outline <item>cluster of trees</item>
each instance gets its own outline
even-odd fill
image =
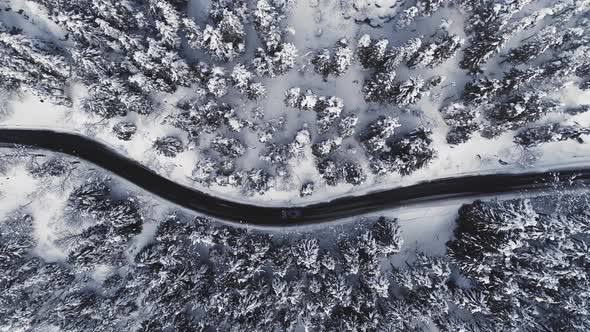
[[[327,185],[334,186],[343,182],[354,185],[361,185],[366,179],[366,175],[364,170],[360,164],[356,160],[348,159],[325,158],[318,162],[317,167],[320,175]]]
[[[473,135],[476,132],[480,129],[481,125],[478,121],[479,113],[478,108],[466,106],[464,103],[458,102],[450,103],[440,110],[442,116],[449,129],[446,139],[449,144],[459,144],[468,141]]]
[[[355,185],[363,183],[366,178],[362,167],[357,161],[338,155],[343,145],[343,139],[354,134],[358,117],[353,114],[343,114],[343,104],[341,99],[337,97],[316,96],[310,89],[303,93],[300,88],[291,88],[285,94],[285,105],[303,111],[315,111],[317,115],[318,133],[323,134],[335,128],[333,135],[318,141],[312,145],[312,152],[317,158],[317,167],[321,177],[325,180],[328,185],[335,185],[343,181]],[[430,129],[421,127],[401,137],[394,138],[394,129],[401,126],[397,118],[389,116],[380,116],[368,125],[367,129],[359,134],[359,139],[369,158],[371,171],[376,174],[381,175],[394,172],[398,172],[403,175],[408,175],[426,165],[435,157],[436,153],[432,145],[431,133]]]
[[[234,160],[225,156],[206,155],[197,162],[192,172],[191,177],[192,180],[204,186],[208,187],[212,185],[225,186],[230,186],[240,190],[244,194],[249,196],[256,195],[262,195],[272,188],[276,181],[275,176],[267,171],[259,168],[241,169],[237,167]],[[222,146],[221,149],[227,149]]]
[[[156,92],[172,93],[178,88],[198,84],[205,94],[217,98],[226,94],[230,82],[251,101],[261,98],[265,95],[265,88],[252,80],[253,72],[260,76],[274,76],[283,74],[294,67],[297,51],[293,45],[282,41],[285,28],[281,23],[291,5],[290,2],[277,2],[257,1],[257,11],[249,12],[246,1],[212,1],[207,22],[201,27],[186,15],[188,1],[127,1],[123,3],[109,0],[99,0],[86,3],[65,3],[60,0],[34,0],[46,10],[49,19],[55,22],[66,34],[64,42],[55,43],[28,36],[17,28],[0,25],[0,41],[4,58],[9,59],[2,64],[2,88],[13,90],[18,88],[27,89],[41,97],[62,104],[71,103],[65,91],[71,81],[81,82],[88,86],[89,96],[82,101],[82,109],[104,118],[111,118],[131,112],[146,114],[153,111],[155,101],[150,98]],[[231,75],[226,75],[220,67],[204,70],[204,65],[187,57],[187,48],[202,50],[215,61],[224,62],[237,60],[246,50],[246,24],[251,21],[266,46],[255,51],[255,58],[246,66],[238,64]]]
[[[424,127],[420,127],[401,137],[387,143],[387,149],[374,154],[370,156],[371,170],[376,174],[385,174],[393,172],[397,172],[403,175],[408,175],[425,166],[433,160],[436,156],[436,152],[432,145],[432,133],[430,129]]]
[[[96,288],[91,274],[102,266],[108,266],[113,272],[128,266],[127,250],[131,239],[142,231],[143,216],[136,201],[129,197],[118,201],[111,197],[109,183],[104,179],[93,178],[72,191],[68,200],[64,231],[55,243],[67,254],[65,260],[47,261],[36,256],[34,252],[37,244],[33,229],[34,220],[30,215],[17,213],[0,223],[0,239],[3,244],[0,250],[0,265],[4,273],[0,279],[0,286],[3,290],[0,296],[0,327],[11,330],[23,330],[39,327],[55,326],[60,329],[72,331],[83,331],[107,325],[109,321],[116,319],[121,320],[137,306],[133,303],[112,295],[106,284],[104,288]],[[46,169],[58,164],[52,161],[51,164],[43,164],[41,168]],[[45,172],[54,176],[57,172]]]
[[[389,47],[388,39],[372,40],[370,36],[366,34],[358,39],[357,48],[357,56],[362,66],[366,68],[376,70],[372,77],[364,82],[363,91],[366,100],[372,102],[386,103],[404,106],[417,102],[427,91],[424,80],[418,77],[411,77],[402,82],[396,81],[396,68],[405,61],[410,60],[418,51],[422,45],[422,40],[419,38],[411,39],[403,45],[399,47]]]
[[[390,116],[380,116],[368,125],[368,128],[365,133],[361,134],[360,139],[369,157],[371,171],[376,174],[380,175],[397,172],[403,175],[408,175],[425,166],[435,158],[436,152],[432,145],[431,130],[424,127],[420,127],[396,139],[394,136],[395,129],[400,127],[398,119]]]
[[[65,175],[70,172],[73,168],[72,163],[62,158],[53,158],[48,160],[47,160],[40,164],[34,163],[30,170],[30,172],[34,177],[38,178],[53,177],[57,177]]]
[[[176,136],[157,137],[151,145],[155,153],[171,159],[184,151],[200,144],[199,139],[202,134],[213,134],[213,138],[203,150],[222,166],[214,172],[208,172],[210,160],[204,160],[195,166],[195,175],[199,178],[211,173],[216,182],[241,187],[247,193],[263,193],[274,183],[273,174],[261,169],[236,169],[234,160],[243,154],[247,148],[236,134],[245,128],[255,131],[261,129],[260,140],[271,140],[275,127],[264,123],[260,117],[258,123],[236,117],[235,106],[225,102],[227,95],[237,92],[244,98],[254,102],[266,96],[266,89],[257,79],[263,76],[273,77],[284,74],[294,67],[297,54],[296,46],[283,40],[286,29],[285,19],[293,1],[255,1],[255,10],[251,11],[246,1],[212,1],[206,21],[197,23],[187,15],[188,1],[180,0],[119,2],[108,0],[68,3],[61,0],[34,0],[42,7],[39,15],[45,15],[66,33],[64,39],[55,44],[29,37],[18,29],[0,25],[2,51],[8,60],[0,66],[2,90],[25,88],[45,98],[62,98],[64,103],[69,102],[65,90],[70,82],[80,82],[87,86],[88,95],[81,100],[80,108],[103,119],[113,119],[124,116],[131,112],[147,115],[164,108],[158,104],[162,93],[173,93],[182,87],[191,87],[195,95],[174,105],[164,122],[180,129],[188,134],[189,143]],[[112,124],[113,135],[123,141],[131,140],[138,130],[137,125],[127,120]],[[245,57],[247,24],[252,25],[262,42],[261,46],[240,63],[240,58]]]
[[[328,76],[332,75],[336,77],[340,76],[346,72],[352,63],[354,54],[351,48],[349,47],[349,43],[347,39],[344,38],[339,40],[334,50],[326,48],[318,51],[311,60],[315,70],[319,74],[323,76],[326,81]]]
[[[458,50],[462,47],[463,41],[458,35],[451,35],[446,31],[443,30],[434,40],[424,45],[409,59],[407,64],[409,68],[413,69],[418,68],[433,68],[442,64],[455,55]]]
[[[82,110],[111,121],[113,136],[124,141],[130,141],[139,129],[134,122],[116,119],[132,112],[145,116],[165,110],[165,122],[188,134],[188,143],[178,137],[159,137],[151,144],[154,152],[168,158],[198,147],[205,157],[196,165],[193,178],[200,183],[239,186],[243,183],[259,183],[253,186],[263,191],[275,178],[290,182],[288,162],[299,158],[302,148],[295,138],[275,137],[277,133],[292,128],[285,125],[286,117],[267,119],[261,107],[250,113],[243,110],[260,106],[267,93],[267,80],[295,69],[299,53],[287,36],[287,19],[294,2],[290,0],[212,1],[207,14],[199,23],[188,16],[188,0],[133,0],[122,2],[107,0],[68,3],[63,0],[32,0],[43,8],[38,15],[45,15],[67,34],[62,38],[49,41],[30,36],[24,31],[0,22],[0,55],[7,59],[0,66],[0,90],[27,89],[44,99],[66,105],[70,103],[67,91],[71,82],[82,82],[89,90],[79,105]],[[441,66],[461,52],[459,67],[470,76],[459,93],[442,101],[439,112],[449,128],[447,139],[448,144],[462,144],[478,132],[486,138],[493,138],[507,131],[516,131],[514,141],[528,148],[547,142],[581,138],[588,133],[586,128],[559,124],[538,127],[535,123],[554,111],[574,116],[589,109],[585,106],[566,108],[550,95],[569,80],[582,89],[590,88],[589,23],[581,17],[590,5],[569,0],[560,0],[544,9],[523,10],[531,1],[474,1],[419,0],[401,5],[396,25],[404,29],[417,18],[430,16],[449,5],[459,7],[466,17],[463,37],[448,20],[429,35],[422,35],[394,44],[389,39],[362,35],[356,42],[343,38],[331,46],[309,52],[310,67],[325,80],[338,78],[356,62],[368,72],[361,89],[367,102],[404,111],[430,95],[435,103],[444,90]],[[358,146],[365,149],[371,172],[378,174],[397,172],[406,175],[429,163],[435,157],[430,130],[421,127],[405,135],[395,135],[393,118],[378,120],[357,131],[358,111],[345,110],[343,99],[335,96],[319,96],[304,87],[294,87],[285,91],[285,105],[298,110],[316,112],[315,128],[308,128],[310,146],[320,175],[329,183],[344,181],[355,184],[362,182],[364,162],[345,155]],[[261,169],[240,169],[238,160],[249,148],[245,143],[251,131],[263,145],[258,156],[269,164]],[[171,94],[188,87],[192,96],[173,105],[160,105],[163,94]],[[256,33],[260,47],[247,47],[247,32]],[[503,58],[488,71],[485,64],[496,55]],[[521,32],[530,35],[517,43],[507,43]]]
[[[4,59],[0,67],[0,88],[7,91],[27,90],[43,100],[47,100],[60,105],[71,105],[64,92],[65,82],[69,76],[71,69],[67,59],[67,55],[63,52],[53,43],[41,39],[23,35],[19,29],[11,28],[0,22],[0,56]]]
[[[566,81],[575,82],[582,89],[587,89],[590,59],[587,55],[588,45],[588,23],[578,16],[589,8],[589,4],[580,4],[567,0],[555,2],[548,7],[520,15],[529,1],[515,1],[507,3],[486,2],[476,3],[466,1],[459,3],[468,16],[465,29],[469,41],[464,49],[460,67],[469,71],[474,79],[465,85],[460,100],[441,106],[441,112],[450,129],[447,139],[450,144],[457,144],[467,141],[476,131],[481,130],[483,137],[494,137],[508,130],[516,130],[528,127],[532,123],[543,118],[546,114],[562,110],[569,114],[557,101],[547,98],[548,93],[560,88]],[[497,72],[499,68],[486,68],[486,63],[496,55],[500,55],[501,59],[499,65],[504,74],[503,78],[489,78]],[[528,37],[524,38],[512,48],[502,52],[510,40],[520,32],[528,32]],[[536,143],[527,142],[523,145],[531,146],[560,139],[540,138]],[[515,137],[516,141],[520,142],[521,138]],[[531,33],[535,27],[539,30]]]
[[[256,50],[252,65],[257,75],[262,76],[274,77],[285,74],[295,66],[295,61],[298,53],[294,44],[286,42],[283,39],[286,32],[285,21],[286,15],[294,4],[294,0],[282,0],[276,1],[260,0],[256,0],[256,8],[253,13],[253,24],[255,29],[263,43],[263,47]]]
[[[442,8],[453,2],[449,0],[417,0],[414,5],[410,6],[406,8],[397,15],[396,20],[396,28],[402,28],[406,27],[411,24],[417,19],[423,17],[427,17],[433,15],[437,11]]]
[[[184,145],[182,141],[178,138],[173,136],[165,136],[157,138],[153,143],[152,146],[156,153],[170,158],[176,157],[178,154],[184,151]]]
[[[568,198],[574,201],[565,211],[557,211],[552,203],[544,199],[486,203],[479,201],[463,206],[459,212],[458,227],[455,232],[455,239],[448,243],[450,259],[472,283],[472,289],[464,291],[464,296],[459,299],[463,307],[473,314],[474,319],[489,330],[513,331],[518,330],[581,331],[590,328],[588,306],[590,299],[588,274],[590,266],[588,255],[590,220],[586,195]],[[554,213],[541,213],[549,208]]]
[[[265,97],[266,93],[266,88],[260,83],[253,81],[254,74],[243,65],[238,63],[233,69],[230,76],[233,87],[243,94],[250,100],[257,100]]]
[[[507,27],[511,17],[523,7],[527,1],[517,1],[510,3],[494,3],[490,2],[477,4],[472,7],[472,12],[466,23],[466,33],[470,36],[468,45],[463,52],[463,57],[460,63],[461,68],[476,72],[480,71],[483,64],[501,49],[514,31],[507,30]]]
[[[66,3],[60,0],[37,0],[36,2],[45,7],[50,19],[66,32],[65,40],[59,51],[54,51],[54,54],[65,53],[69,67],[68,76],[62,79],[62,86],[68,81],[79,81],[88,86],[89,95],[82,103],[82,109],[106,118],[118,116],[130,111],[146,114],[153,110],[153,102],[149,95],[154,92],[173,92],[177,87],[190,85],[193,79],[193,72],[187,62],[180,53],[182,39],[186,34],[188,21],[179,4],[166,1],[131,1],[123,3],[114,1],[99,1]]]
[[[66,253],[65,259],[49,262],[36,255],[35,220],[26,213],[11,214],[0,223],[0,267],[4,273],[0,277],[0,327],[4,329],[25,330],[51,327],[71,331],[84,331],[96,328],[115,330],[225,331],[230,330],[298,330],[331,331],[335,330],[392,331],[403,330],[428,331],[434,328],[443,331],[515,331],[522,330],[579,331],[588,329],[588,247],[590,223],[587,195],[561,196],[561,200],[541,197],[504,202],[475,202],[461,207],[454,238],[447,243],[448,256],[411,255],[403,264],[390,264],[392,258],[402,252],[404,242],[398,220],[389,218],[366,219],[340,234],[319,237],[309,234],[275,234],[221,225],[202,217],[191,219],[172,212],[158,223],[152,241],[135,241],[145,221],[142,210],[132,197],[112,197],[108,179],[92,178],[70,192],[63,228],[54,243]],[[309,184],[302,188],[303,193],[314,186]],[[56,161],[40,167],[47,170]]]
[[[187,133],[190,140],[194,143],[198,143],[198,139],[201,134],[206,133],[212,134],[218,131],[221,127],[226,127],[235,132],[239,132],[246,124],[236,116],[234,108],[226,103],[216,102],[212,100],[204,103],[198,99],[192,99],[190,100],[182,101],[177,104],[178,112],[172,114],[167,117],[166,122],[178,128]]]
[[[224,1],[212,1],[209,16],[209,22],[202,28],[196,25],[193,21],[188,18],[184,18],[184,21],[187,26],[187,38],[190,46],[195,48],[204,50],[216,60],[225,62],[233,60],[245,52],[246,36],[244,24],[247,19],[247,15],[248,11],[246,1],[240,1],[230,2]]]
[[[358,117],[353,114],[343,114],[343,105],[340,98],[317,96],[310,89],[303,93],[300,88],[291,88],[286,92],[285,105],[304,111],[316,111],[318,118],[318,132],[322,134],[336,127],[336,132],[331,136],[325,138],[312,145],[312,152],[317,158],[317,167],[320,174],[328,185],[335,185],[343,181],[355,185],[363,183],[366,178],[362,167],[357,161],[339,156],[343,143],[343,139],[354,134]],[[436,155],[432,142],[430,129],[421,127],[401,137],[395,138],[394,133],[395,129],[401,126],[397,118],[389,116],[381,116],[367,125],[367,129],[358,134],[358,138],[369,158],[371,171],[376,174],[381,175],[394,172],[398,172],[403,175],[408,175],[428,164]]]
[[[311,144],[311,135],[307,128],[301,128],[295,135],[294,139],[289,143],[283,144],[279,144],[268,142],[265,145],[265,151],[261,154],[260,158],[274,164],[279,169],[285,168],[290,161],[298,159],[304,154],[304,149]]]
[[[494,137],[510,130],[526,129],[530,125],[543,118],[550,113],[562,112],[569,115],[575,115],[588,111],[586,104],[565,109],[557,100],[548,97],[548,91],[536,88],[556,77],[547,76],[547,70],[539,67],[525,69],[513,68],[506,72],[501,79],[493,79],[483,76],[467,83],[464,87],[461,100],[450,103],[441,108],[441,115],[450,128],[447,138],[448,143],[455,144],[467,141],[479,129],[484,137]],[[541,139],[538,143],[529,145],[535,145],[543,142]],[[555,140],[546,140],[546,142]]]
[[[356,53],[360,63],[365,68],[374,70],[372,77],[364,81],[363,90],[366,101],[390,104],[402,107],[416,103],[424,96],[429,94],[431,89],[442,83],[443,79],[437,75],[425,80],[419,77],[409,77],[401,81],[396,80],[397,73],[396,69],[403,64],[412,69],[437,67],[453,57],[463,44],[463,40],[456,35],[451,35],[446,29],[441,29],[434,34],[432,40],[427,43],[420,38],[413,38],[398,47],[390,47],[387,39],[372,40],[370,36],[365,34],[358,41]]]
[[[317,129],[320,134],[325,133],[337,125],[341,116],[344,106],[343,100],[339,97],[331,96],[319,96],[313,93],[313,91],[309,89],[304,92],[298,87],[294,87],[287,90],[285,94],[285,105],[291,108],[303,111],[314,111],[316,114],[316,123]]]
[[[526,147],[531,147],[548,142],[554,142],[570,140],[577,140],[580,144],[584,142],[582,138],[583,135],[590,135],[590,128],[584,127],[577,125],[564,126],[559,124],[554,123],[536,127],[527,128],[519,132],[515,136],[515,142]]]
[[[0,325],[12,329],[51,326],[70,331],[83,331],[95,326],[108,329],[185,331],[190,330],[295,330],[299,327],[321,331],[338,329],[353,330],[375,330],[400,326],[419,326],[420,322],[430,321],[430,313],[440,312],[425,299],[436,288],[443,287],[451,271],[443,260],[421,256],[412,268],[397,269],[391,274],[382,269],[380,261],[399,252],[403,243],[396,220],[381,218],[356,235],[347,235],[325,247],[314,237],[289,238],[216,225],[206,218],[185,219],[171,214],[161,222],[152,241],[129,259],[125,256],[128,251],[121,243],[120,236],[102,224],[92,226],[74,238],[61,241],[71,251],[66,262],[49,263],[25,254],[33,245],[31,218],[1,224],[3,238],[19,241],[19,245],[7,248],[11,254],[20,249],[24,255],[15,259],[21,264],[6,264],[3,276],[3,304]],[[108,273],[100,281],[92,278],[93,269],[102,264],[109,267]],[[408,317],[396,317],[403,309],[412,312]],[[398,285],[394,275],[404,281]],[[49,301],[51,306],[39,311]],[[125,257],[120,265],[120,256]]]

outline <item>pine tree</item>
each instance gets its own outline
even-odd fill
[[[330,154],[339,149],[342,143],[342,138],[337,136],[315,144],[312,147],[313,154],[318,157],[324,157]]]
[[[118,228],[125,228],[129,229],[134,226],[141,225],[143,222],[143,217],[140,212],[137,203],[131,199],[120,201],[112,202],[108,211],[104,218],[106,222],[110,223],[113,227]]]
[[[244,22],[246,18],[245,11],[245,3],[241,2],[232,3],[231,5],[220,1],[215,1],[210,12],[211,24],[206,24],[204,29],[200,29],[192,21],[185,19],[184,24],[186,27],[189,44],[192,47],[202,49],[212,56],[216,60],[226,62],[235,60],[238,57],[245,51],[245,37]]]
[[[336,185],[342,181],[344,175],[342,169],[338,163],[330,159],[326,159],[318,163],[317,167],[320,175],[328,185],[332,186]]]
[[[262,195],[268,191],[272,186],[274,182],[274,178],[266,172],[260,169],[252,169],[247,171],[243,174],[242,181],[242,191],[247,195],[252,195],[257,194]]]
[[[366,174],[360,164],[352,160],[343,161],[341,166],[343,171],[343,174],[345,182],[354,185],[359,185],[365,182],[366,178]]]
[[[353,136],[355,132],[356,125],[358,121],[358,117],[356,114],[350,113],[341,116],[340,121],[338,124],[338,133],[342,138]]]
[[[396,86],[391,97],[391,102],[395,104],[400,106],[404,106],[415,103],[422,97],[422,91],[424,84],[424,80],[418,77],[410,78],[407,80]]]
[[[296,59],[298,54],[295,46],[290,43],[280,43],[273,52],[268,52],[260,48],[256,50],[254,59],[251,61],[255,71],[258,76],[273,77],[279,76],[285,74],[290,70],[294,68]]]
[[[267,92],[266,88],[261,84],[263,83],[253,83],[248,86],[246,93],[246,95],[249,100],[259,100],[265,97]]]
[[[548,113],[556,111],[558,106],[557,102],[544,98],[544,93],[526,92],[510,96],[505,102],[498,105],[485,115],[492,121],[492,126],[485,128],[484,135],[493,137],[506,130],[519,128],[540,119]]]
[[[430,16],[446,4],[450,0],[418,0],[415,5],[408,8],[403,11],[399,16],[396,23],[397,28],[402,28],[406,27],[415,21],[419,17],[425,17]]]
[[[343,101],[341,98],[332,96],[333,97],[320,97],[315,105],[314,109],[316,112],[316,116],[317,120],[316,122],[319,134],[324,133],[337,124],[344,107]]]
[[[463,92],[462,98],[466,105],[478,105],[493,101],[496,96],[502,89],[502,85],[500,81],[493,79],[484,78],[482,79],[476,80],[466,83]]]
[[[314,238],[306,238],[298,241],[296,247],[296,259],[297,265],[303,268],[306,272],[311,273],[317,273],[319,266],[319,241]]]
[[[48,177],[46,176],[58,177],[62,176],[69,172],[72,168],[72,164],[65,159],[61,158],[54,158],[46,161],[39,165],[35,165],[31,171],[31,174],[36,177]]]
[[[419,169],[423,168],[435,158],[436,152],[432,146],[431,130],[426,128],[421,127],[406,135],[402,138],[388,144],[389,150],[371,156],[371,168],[374,173],[379,174],[384,174],[388,172],[396,171],[403,175],[408,175]]]
[[[453,103],[441,109],[442,116],[446,123],[450,128],[450,129],[447,135],[447,142],[450,144],[460,144],[466,142],[472,137],[473,133],[480,129],[480,124],[477,122],[478,114],[477,108],[470,106],[466,106],[460,103]]]
[[[233,138],[226,137],[219,135],[211,139],[210,144],[211,149],[219,153],[220,155],[232,158],[238,157],[244,154],[246,150],[246,146],[237,139]]]
[[[178,154],[184,151],[184,147],[182,141],[176,137],[170,136],[164,136],[166,137],[161,137],[155,140],[153,144],[153,147],[157,153],[166,157],[173,158]]]
[[[526,147],[533,147],[548,142],[554,142],[570,140],[576,140],[581,144],[583,141],[581,136],[590,134],[590,129],[577,126],[562,126],[558,124],[549,124],[537,127],[527,128],[519,132],[515,137],[515,142]]]
[[[346,39],[342,39],[337,43],[337,47],[333,50],[329,49],[321,49],[311,60],[311,64],[313,64],[316,72],[324,77],[325,81],[329,75],[333,75],[336,77],[340,76],[346,72],[351,65],[353,56],[353,52],[348,45],[348,41]]]
[[[361,141],[369,153],[377,152],[383,150],[386,146],[387,139],[393,136],[395,129],[401,126],[397,118],[381,116],[369,124],[367,132],[361,136]]]
[[[388,57],[384,65],[384,69],[388,72],[393,72],[401,64],[405,61],[409,60],[419,51],[422,46],[422,40],[419,38],[412,38],[405,42],[402,46],[393,48],[389,53]]]
[[[396,73],[395,71],[389,71],[385,72],[379,72],[376,74],[369,80],[365,81],[363,88],[364,97],[366,101],[373,102],[385,102],[389,100],[396,93],[397,85],[395,81]]]
[[[400,252],[403,241],[401,237],[401,231],[398,225],[397,219],[389,219],[384,217],[380,217],[377,221],[372,227],[372,232],[374,236],[379,249],[380,253],[386,256],[389,256]]]
[[[337,77],[342,75],[348,70],[352,63],[354,55],[349,45],[348,40],[344,38],[338,41],[337,46],[334,52],[334,57],[333,74]]]
[[[360,37],[357,43],[357,56],[361,63],[365,68],[369,68],[378,69],[382,67],[387,59],[389,41],[385,39],[382,39],[378,41],[373,41],[369,35],[365,34]]]
[[[253,75],[243,64],[238,64],[233,67],[231,74],[232,86],[241,92],[245,92],[250,83],[251,79],[252,79]]]
[[[275,7],[266,0],[256,0],[256,8],[253,13],[254,20],[254,27],[263,41],[265,49],[272,51],[277,49],[280,44],[282,38],[282,34],[280,30],[280,22],[283,17]],[[275,5],[277,2],[273,2]]]
[[[227,94],[227,90],[229,84],[225,74],[225,70],[221,67],[212,67],[210,73],[207,78],[206,84],[207,92],[215,98],[219,98]]]
[[[301,186],[300,193],[300,197],[307,197],[312,195],[314,190],[314,183],[312,182],[306,182]]]
[[[66,211],[77,214],[88,215],[98,219],[109,206],[108,202],[108,198],[110,195],[110,188],[104,180],[95,178],[87,179],[87,182],[73,190],[68,197]]]
[[[129,141],[136,132],[138,127],[134,124],[130,122],[118,122],[113,126],[112,130],[116,137],[121,140],[125,141]]]
[[[330,53],[330,49],[321,49],[311,60],[311,62],[314,66],[315,71],[326,79],[333,71],[333,60]]]
[[[415,54],[413,56],[408,62],[408,67],[412,69],[419,68],[423,68],[433,66],[435,59],[435,54],[438,48],[437,42],[434,42],[429,44],[425,45]]]
[[[397,141],[392,144],[391,149],[395,156],[396,169],[403,175],[407,175],[425,166],[435,158],[436,152],[432,146],[432,140],[431,138],[432,132],[429,128],[420,127],[410,133],[400,140]]]
[[[370,102],[389,103],[401,106],[406,106],[417,102],[423,96],[424,80],[418,77],[412,77],[403,82],[398,82],[394,81],[395,77],[395,72],[379,72],[370,80],[366,81],[363,87],[363,91],[365,95],[365,100]]]
[[[543,74],[540,70],[533,68],[522,70],[517,68],[513,68],[504,74],[501,82],[501,86],[500,93],[505,94],[510,94],[514,92],[530,86],[532,85],[529,83],[535,82]]]
[[[442,64],[453,57],[456,53],[462,46],[464,42],[461,38],[456,35],[443,34],[437,41],[437,47],[434,52],[434,58],[432,62],[431,61],[431,66],[436,66]]]

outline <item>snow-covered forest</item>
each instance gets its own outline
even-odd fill
[[[0,120],[1,124],[77,131],[101,140],[173,180],[216,194],[243,200],[309,202],[353,192],[393,187],[431,178],[473,172],[517,169],[582,157],[590,149],[582,142],[590,127],[589,0],[418,0],[414,1],[252,0],[130,0],[126,1],[2,0],[0,4]]]
[[[590,331],[590,170],[590,64],[590,0],[0,0],[0,332],[115,331],[286,331],[565,332]],[[70,132],[102,153],[96,159],[50,144],[9,145],[10,135],[19,130],[27,134],[41,129]],[[471,180],[481,173],[520,173],[511,187],[475,188]],[[214,210],[269,212],[274,224],[215,219]],[[442,178],[432,191],[461,177],[472,185],[422,195],[413,184]],[[131,166],[160,181],[150,187],[133,179]],[[391,188],[376,200],[370,209],[356,196]],[[156,191],[162,182],[180,189],[168,196]],[[560,178],[553,170],[583,172],[583,176]],[[336,201],[347,207],[330,214]]]
[[[427,331],[584,331],[590,329],[589,294],[590,195],[586,189],[569,188],[566,181],[556,182],[554,191],[538,196],[518,195],[505,201],[478,201],[448,208],[449,214],[437,209],[434,216],[417,217],[395,210],[357,219],[349,223],[284,232],[229,226],[203,216],[195,216],[155,199],[85,163],[58,155],[48,155],[26,150],[4,150],[2,168],[1,188],[15,191],[0,198],[0,268],[0,331]]]

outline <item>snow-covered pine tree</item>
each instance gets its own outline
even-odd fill
[[[130,122],[118,122],[113,126],[112,130],[116,137],[121,140],[125,141],[129,141],[137,131],[137,127],[134,123]]]
[[[395,129],[401,126],[398,119],[394,117],[387,116],[380,116],[375,120],[368,125],[367,133],[361,135],[361,141],[369,153],[374,153],[382,150],[386,147],[387,139],[393,136]]]
[[[450,144],[460,144],[469,140],[476,131],[480,129],[480,125],[477,121],[479,113],[477,108],[473,106],[466,106],[461,103],[452,103],[440,109],[440,111],[445,122],[449,127],[449,131],[447,134],[447,142]]]
[[[179,138],[171,136],[166,136],[158,138],[153,142],[153,147],[158,154],[171,158],[176,157],[176,155],[184,151],[184,146],[182,142]]]
[[[575,126],[563,126],[556,123],[535,127],[527,128],[519,132],[515,136],[515,142],[526,147],[533,147],[544,143],[571,140],[576,140],[581,143],[583,142],[582,136],[590,134],[590,128]]]
[[[393,171],[396,171],[403,175],[408,175],[417,170],[422,168],[432,161],[436,156],[436,151],[432,146],[431,129],[420,127],[401,138],[388,144],[388,151],[384,151],[371,156],[371,168],[374,173],[378,174],[382,174]]]

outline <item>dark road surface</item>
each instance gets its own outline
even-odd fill
[[[316,223],[351,217],[377,211],[399,207],[409,203],[424,202],[489,194],[503,193],[548,188],[553,185],[553,173],[559,172],[561,178],[569,178],[575,176],[575,182],[588,183],[590,179],[590,167],[573,169],[558,169],[546,172],[532,173],[482,175],[474,175],[434,180],[413,185],[359,196],[351,196],[335,199],[331,201],[297,207],[268,207],[239,203],[212,196],[169,180],[137,162],[122,155],[106,145],[80,135],[36,129],[0,129],[0,145],[6,147],[22,145],[63,153],[83,159],[127,180],[141,188],[161,198],[198,213],[236,223],[280,227]]]

